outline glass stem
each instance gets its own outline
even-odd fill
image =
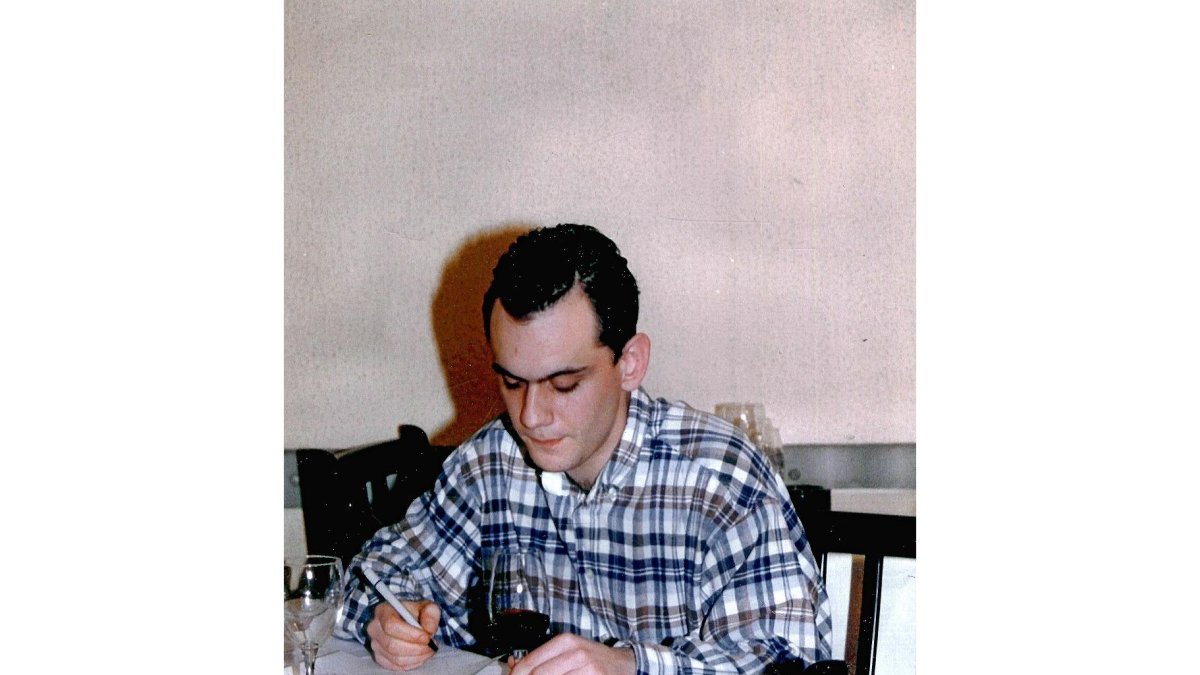
[[[303,657],[304,655],[305,671],[305,675],[315,675],[315,663],[317,652],[317,647],[306,647],[302,649]]]

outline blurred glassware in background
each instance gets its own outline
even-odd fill
[[[765,410],[763,404],[757,403],[740,403],[733,402],[716,404],[715,413],[743,430],[757,446],[760,421],[765,420]]]
[[[728,421],[744,431],[752,442],[768,457],[778,473],[782,476],[784,467],[781,435],[770,419],[766,417],[764,404],[745,402],[717,403],[714,409],[716,415]]]
[[[776,471],[782,476],[784,472],[784,466],[783,445],[780,433],[778,429],[769,418],[765,418],[764,423],[764,428],[761,435],[761,440],[759,444],[760,449],[764,452],[775,467]]]

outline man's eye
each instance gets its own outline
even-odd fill
[[[516,381],[510,380],[506,378],[502,378],[502,382],[504,387],[509,390],[515,390],[519,388],[521,384],[521,381]]]
[[[560,393],[568,393],[576,389],[578,385],[578,381],[567,384],[553,384],[555,390]]]

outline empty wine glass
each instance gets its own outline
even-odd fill
[[[546,589],[546,579],[543,562],[539,553],[517,548],[505,548],[493,554],[489,582],[488,612],[494,638],[499,648],[519,660],[529,651],[536,648],[546,641],[549,629],[548,600]]]
[[[285,587],[284,607],[285,611],[285,625],[292,640],[304,657],[305,675],[314,675],[316,658],[319,647],[332,633],[335,621],[339,616],[343,594],[343,565],[338,557],[319,555],[309,555],[292,559],[285,559],[284,571]]]

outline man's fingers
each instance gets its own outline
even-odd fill
[[[512,675],[560,675],[566,673],[580,673],[630,675],[636,671],[636,657],[630,648],[613,648],[570,634],[560,634],[540,647],[530,652],[511,668]]]
[[[428,645],[430,634],[420,628],[410,625],[391,607],[382,603],[376,609],[373,617],[367,628],[367,634],[370,639],[370,648],[377,663],[383,667],[392,670],[410,670],[422,664],[435,653]]]
[[[428,601],[417,604],[414,615],[418,617],[422,628],[431,636],[436,632],[440,624],[440,607],[434,602]]]
[[[423,645],[427,643],[437,628],[437,623],[440,619],[440,611],[434,603],[426,603],[433,606],[432,610],[423,607],[422,618],[423,624],[426,626],[424,614],[428,612],[433,620],[432,630],[422,627],[413,626],[398,614],[390,605],[382,604],[378,606],[375,617],[379,620],[384,633],[390,637]],[[407,603],[414,605],[418,603]]]
[[[521,673],[528,673],[542,665],[556,659],[562,658],[564,654],[570,651],[575,635],[563,634],[553,638],[537,648],[528,653],[515,664],[512,671],[514,674]],[[561,665],[569,665],[565,663]]]

